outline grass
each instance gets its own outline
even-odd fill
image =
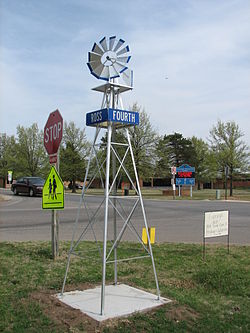
[[[60,242],[60,256],[55,262],[51,258],[51,247],[49,242],[4,243],[0,243],[0,332],[103,332],[107,333],[116,332],[234,332],[250,332],[250,246],[232,246],[228,256],[226,247],[218,245],[207,245],[206,261],[202,261],[202,246],[195,244],[157,244],[153,246],[156,267],[162,296],[169,298],[175,301],[151,312],[140,314],[99,326],[95,323],[90,324],[89,319],[80,316],[77,311],[69,312],[63,312],[62,306],[52,303],[50,294],[60,292],[64,275],[69,242]],[[144,260],[125,262],[118,265],[118,275],[119,281],[155,293],[154,279],[149,258]],[[71,262],[67,282],[67,288],[76,288],[87,284],[100,285],[101,279],[101,266],[95,262],[95,255],[90,253],[87,262],[75,256]],[[141,247],[137,244],[124,242],[119,247],[119,258],[131,256],[131,252],[138,252]],[[89,242],[85,242],[79,245],[81,251],[90,251],[96,244]],[[112,284],[113,276],[113,265],[107,265],[107,281]]]
[[[175,200],[216,200],[216,189],[209,189],[199,190],[193,189],[192,195],[192,199],[189,194],[184,196],[179,197],[178,194],[178,187],[176,190],[176,195]],[[171,200],[173,200],[173,195],[169,196],[163,195],[162,189],[156,188],[151,189],[143,187],[142,190],[142,194],[145,199]],[[233,189],[233,197],[229,197],[229,190],[228,188],[227,196],[228,200],[237,200],[250,201],[250,188],[244,189]],[[88,194],[99,195],[103,194],[103,190],[99,189],[88,189]],[[225,199],[225,190],[221,188],[220,193],[220,199],[223,200]],[[129,194],[131,195],[135,195],[135,191],[130,189]],[[118,195],[122,195],[122,191],[118,189]],[[78,189],[77,192],[79,194],[82,192]],[[72,192],[67,190],[67,194]]]

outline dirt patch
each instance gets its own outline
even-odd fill
[[[80,310],[74,309],[59,301],[55,296],[55,291],[42,290],[34,292],[30,296],[31,300],[38,302],[44,313],[44,314],[54,322],[57,329],[62,332],[76,332],[80,331],[89,332],[102,332],[103,329],[103,325],[81,312]],[[65,292],[69,291],[78,290],[83,290],[95,287],[94,285],[88,284],[83,284],[75,286],[73,285],[65,287]]]
[[[186,279],[178,280],[180,279],[170,279],[162,278],[161,276],[161,283],[167,286],[171,286],[182,289],[192,289],[196,287],[196,285],[192,280]]]
[[[54,328],[60,332],[89,332],[102,333],[105,327],[115,328],[121,318],[113,319],[106,320],[102,322],[99,322],[88,316],[77,309],[74,309],[67,305],[59,301],[55,296],[55,290],[41,290],[32,293],[29,298],[29,300],[34,301],[39,304],[44,314],[54,322]],[[96,287],[96,285],[88,283],[82,283],[84,284],[70,285],[65,286],[65,292],[77,290],[82,290],[91,289]]]
[[[193,325],[194,322],[199,318],[199,314],[192,309],[187,307],[188,306],[180,306],[176,305],[175,307],[171,308],[166,311],[166,318],[174,321],[178,323],[178,322],[183,321],[187,322],[189,325]]]

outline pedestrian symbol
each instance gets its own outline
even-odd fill
[[[48,177],[45,182],[43,190],[42,203],[42,208],[45,209],[63,209],[64,207],[64,188],[63,183],[55,167],[53,166],[52,166]]]

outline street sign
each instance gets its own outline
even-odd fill
[[[174,176],[176,173],[176,167],[171,167],[171,172]]]
[[[56,154],[57,152],[62,139],[63,127],[63,119],[58,109],[49,115],[48,119],[44,128],[44,145],[47,152],[50,155]]]
[[[188,185],[195,186],[195,178],[176,178],[176,185]]]
[[[62,181],[55,167],[53,166],[52,166],[48,177],[47,178],[43,188],[42,203],[42,208],[45,209],[64,209],[64,186]]]
[[[57,162],[57,154],[53,155],[50,155],[49,158],[49,163],[52,164],[56,164]]]
[[[137,112],[111,108],[106,108],[95,111],[86,114],[86,125],[89,126],[95,126],[98,124],[102,124],[102,123],[106,124],[108,121],[125,124],[127,125],[131,124],[132,125],[138,125],[139,123],[139,113]]]

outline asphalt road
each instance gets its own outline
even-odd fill
[[[230,210],[230,244],[250,244],[250,202],[210,201],[170,201],[144,200],[145,207],[148,225],[156,227],[156,241],[179,242],[189,242],[202,243],[204,211]],[[0,193],[6,195],[8,200],[0,202],[0,241],[16,241],[51,240],[51,211],[41,209],[41,198],[38,197],[32,198],[25,196],[13,196],[11,192],[6,190],[1,189]],[[102,240],[104,215],[103,206],[98,210],[100,199],[93,197],[89,197],[87,201],[88,211],[81,209],[78,227],[76,234],[78,237],[89,221],[87,214],[96,214],[96,221],[93,225],[94,234],[90,227],[84,239],[94,240],[95,236],[98,240]],[[77,208],[79,205],[80,196],[67,194],[65,197],[65,209],[59,212],[60,230],[59,236],[60,240],[70,240],[72,237],[73,228],[77,213]],[[132,230],[136,229],[140,236],[143,225],[143,220],[140,206],[138,206],[133,215],[132,226],[126,229],[123,240],[136,240],[136,233]],[[132,208],[133,200],[124,199],[121,204],[117,203],[120,212],[125,211],[122,216],[128,215],[130,209]],[[113,230],[113,217],[110,218],[109,238],[112,238]],[[118,215],[117,220],[117,228],[119,233],[123,224]],[[209,241],[226,242],[226,237],[220,237]]]

